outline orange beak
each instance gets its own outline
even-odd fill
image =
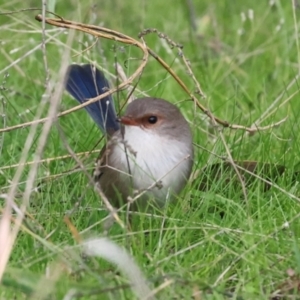
[[[134,126],[139,126],[139,124],[134,118],[130,117],[122,116],[124,117],[119,118],[119,122],[125,125]]]

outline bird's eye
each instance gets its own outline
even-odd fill
[[[155,124],[157,121],[157,117],[155,116],[152,116],[148,117],[148,122],[151,124]]]

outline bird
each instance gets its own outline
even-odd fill
[[[127,105],[124,113],[121,117],[117,116],[112,96],[108,96],[85,107],[87,112],[102,132],[108,139],[97,160],[93,176],[95,183],[99,184],[104,194],[113,206],[119,208],[126,204],[130,204],[130,210],[147,210],[153,205],[160,208],[164,207],[167,201],[174,202],[189,179],[192,169],[194,157],[192,134],[189,124],[177,107],[167,100],[151,97],[138,98]],[[109,83],[103,73],[92,64],[71,64],[68,68],[65,81],[65,87],[69,94],[81,104],[104,93],[110,89]]]

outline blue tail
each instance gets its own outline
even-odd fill
[[[77,100],[82,104],[91,98],[94,98],[109,90],[109,84],[103,73],[97,69],[95,66],[88,64],[82,66],[73,64],[69,66],[66,81],[66,90]],[[112,97],[108,96],[100,100],[85,107],[88,113],[104,133],[111,134],[119,129],[119,125],[116,114]]]

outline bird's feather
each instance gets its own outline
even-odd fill
[[[69,66],[65,83],[66,89],[78,102],[83,103],[92,98],[94,98],[108,91],[109,89],[109,84],[103,73],[94,66],[89,64],[88,64],[82,66],[74,64]],[[116,131],[119,130],[120,126],[118,122],[114,106],[113,100],[111,96],[108,96],[100,100],[85,107],[85,108],[94,121],[103,132],[111,134]]]

